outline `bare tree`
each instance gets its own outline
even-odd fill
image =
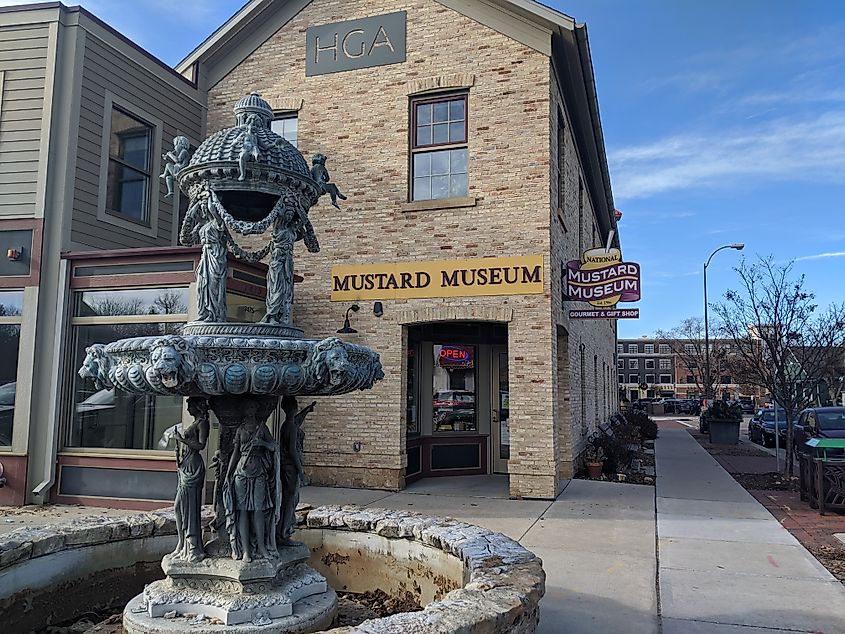
[[[703,319],[699,317],[691,317],[685,319],[677,326],[667,331],[658,330],[656,336],[659,342],[669,345],[672,352],[681,361],[689,376],[693,377],[697,390],[702,394],[716,394],[726,365],[727,347],[711,338],[709,385],[705,385],[706,377],[704,370],[706,361],[705,346],[705,333]]]
[[[187,312],[187,306],[184,301],[181,293],[171,290],[166,290],[160,295],[156,297],[150,310],[150,314],[178,314]]]
[[[786,474],[791,474],[793,466],[793,428],[798,412],[811,403],[818,388],[842,354],[842,348],[845,343],[845,304],[833,305],[819,312],[812,293],[805,289],[805,276],[794,277],[792,264],[778,265],[771,256],[750,264],[745,259],[736,270],[740,289],[725,292],[725,301],[713,306],[725,335],[734,341],[741,366],[735,371],[742,372],[741,381],[753,384],[765,389],[772,395],[776,407],[783,408],[787,422],[787,447]]]

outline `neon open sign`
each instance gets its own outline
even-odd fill
[[[472,350],[470,347],[456,346],[445,346],[440,346],[438,353],[439,361],[441,366],[455,366],[472,367]]]

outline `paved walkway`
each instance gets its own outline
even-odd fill
[[[753,633],[782,631],[845,633],[845,588],[764,508],[732,479],[728,474],[685,430],[661,429],[656,445],[657,473],[657,516],[660,606],[663,634],[734,633]]]
[[[576,480],[571,481],[556,501],[508,500],[507,479],[503,476],[484,477],[434,478],[418,482],[399,493],[363,490],[307,487],[302,490],[301,501],[313,505],[347,503],[449,516],[501,532],[519,541],[542,558],[547,577],[545,598],[541,602],[540,634],[587,633],[607,633],[654,634],[658,631],[655,540],[654,487]]]

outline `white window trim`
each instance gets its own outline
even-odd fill
[[[629,359],[629,363],[628,365],[629,369],[639,369],[638,364],[638,359]]]
[[[163,180],[158,177],[161,171],[162,138],[163,124],[161,120],[130,102],[117,97],[107,89],[105,96],[103,115],[103,134],[101,144],[100,171],[97,211],[97,220],[130,231],[158,239],[158,225],[159,205]],[[149,226],[106,212],[111,126],[111,114],[115,106],[131,115],[143,120],[152,127],[151,142],[151,152],[149,204],[148,214]]]
[[[671,384],[672,382],[672,378],[670,374],[661,374],[660,376],[659,374],[660,384]],[[662,381],[665,376],[667,379],[666,381]]]
[[[655,360],[653,359],[646,359],[645,362],[645,369],[655,369]],[[650,363],[650,368],[649,366]]]

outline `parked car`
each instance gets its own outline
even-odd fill
[[[788,425],[785,410],[778,408],[776,418],[774,408],[760,409],[751,420],[748,427],[748,434],[751,441],[766,447],[771,447],[775,446],[775,426],[777,426],[777,431],[779,438],[779,445],[785,447],[786,443],[786,437]]]
[[[845,438],[845,407],[819,407],[815,408],[807,408],[801,412],[794,427],[793,442],[793,447],[796,454],[807,450],[805,443],[809,438]],[[835,452],[829,452],[828,456]]]
[[[747,397],[741,396],[737,399],[744,413],[749,413],[753,414],[755,412],[755,408],[754,401],[753,397]]]

